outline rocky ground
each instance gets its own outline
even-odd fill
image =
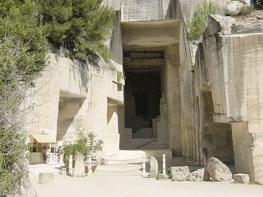
[[[74,178],[57,174],[55,175],[55,179],[53,183],[45,184],[38,184],[38,173],[43,172],[58,172],[56,166],[40,165],[31,166],[30,171],[31,179],[37,191],[39,197],[86,197],[144,197],[166,196],[189,197],[223,197],[260,197],[263,193],[263,186],[255,185],[247,185],[228,183],[197,182],[185,182],[161,181],[151,178],[142,178],[140,169],[142,165],[136,164],[132,165],[117,165],[99,166],[95,174],[82,178]]]

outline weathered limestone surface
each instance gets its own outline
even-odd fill
[[[248,184],[250,183],[250,179],[248,174],[234,174],[233,177],[233,179],[235,183]]]
[[[263,168],[259,166],[263,159],[262,133],[263,127],[263,120],[261,98],[263,95],[261,90],[263,81],[261,76],[263,59],[263,35],[260,20],[256,19],[259,13],[255,12],[250,14],[245,21],[238,18],[215,16],[210,17],[209,21],[209,25],[204,35],[204,42],[200,44],[197,54],[197,64],[195,76],[200,81],[199,87],[195,86],[196,92],[196,96],[201,89],[209,92],[210,96],[205,98],[200,92],[201,103],[199,107],[204,107],[205,110],[200,112],[203,125],[207,123],[212,124],[224,123],[231,124],[232,140],[227,147],[233,146],[235,165],[235,172],[249,174],[252,182],[262,184],[263,180],[262,172]],[[208,142],[209,136],[203,135],[202,142]],[[200,130],[201,132],[205,131],[204,126]],[[226,152],[221,149],[224,157]],[[223,138],[218,138],[220,142]],[[212,148],[216,145],[212,143]]]
[[[156,158],[154,157],[150,157],[150,178],[156,178],[158,175],[158,162]]]
[[[98,137],[104,141],[105,150],[105,154],[109,154],[118,151],[119,138],[118,127],[118,122],[116,121],[117,111],[117,106],[123,102],[123,92],[118,90],[117,84],[112,82],[117,80],[117,72],[122,72],[122,66],[118,67],[117,70],[111,70],[106,67],[97,67],[90,65],[81,65],[63,57],[58,57],[51,53],[49,57],[50,62],[46,70],[43,74],[41,78],[37,81],[36,88],[30,91],[31,96],[27,103],[34,106],[32,111],[26,115],[26,127],[29,133],[47,133],[59,141],[61,140],[70,142],[75,140],[78,135],[77,133],[79,128],[85,129],[86,131],[95,133]],[[112,117],[107,117],[108,105],[110,105],[108,98],[112,98],[117,102],[111,104],[111,106],[115,105],[115,111],[111,113]],[[102,88],[106,91],[101,91]]]
[[[55,177],[54,173],[49,173],[45,172],[47,173],[39,173],[39,183],[41,184],[45,184],[52,183],[54,181]]]
[[[123,22],[132,21],[144,21],[157,20],[161,20],[167,18],[174,18],[175,16],[176,5],[176,1],[172,0],[147,0],[143,1],[131,0],[126,0],[121,2],[123,3],[121,11],[122,11],[122,20]]]
[[[184,19],[187,20],[192,17],[196,8],[203,0],[139,0],[141,1],[135,0],[104,0],[105,5],[111,5],[116,10],[120,10],[122,14],[122,22],[139,21],[149,21],[154,20],[173,19],[179,16],[181,11]],[[229,0],[219,0],[221,1],[211,0],[216,2],[218,6],[223,8]]]
[[[74,171],[73,173],[74,177],[81,177],[85,176],[85,168],[84,161],[84,157],[81,153],[77,152],[75,154],[75,162]]]
[[[200,169],[199,169],[195,171],[191,172],[187,179],[189,181],[203,181],[204,173],[204,168]]]
[[[210,176],[212,181],[231,181],[232,179],[232,173],[228,167],[218,159],[214,157],[211,157],[208,159],[207,170]]]
[[[172,179],[172,181],[185,181],[187,180],[189,175],[190,175],[190,171],[188,166],[183,166],[179,167],[171,167],[170,170],[171,175]]]
[[[106,43],[112,51],[112,58],[114,59],[107,62],[100,60],[98,62],[83,64],[65,57],[62,54],[58,55],[52,53],[47,56],[48,64],[41,77],[36,80],[36,87],[29,90],[27,99],[24,104],[24,109],[30,106],[29,110],[25,114],[25,129],[29,133],[46,133],[59,142],[71,142],[77,139],[79,129],[83,129],[87,132],[92,132],[103,141],[104,149],[100,156],[111,155],[119,151],[119,108],[123,103],[123,77],[122,54],[122,42],[120,24],[120,15],[115,18],[113,30],[109,36],[109,41]]]
[[[180,60],[179,73],[180,79],[179,81],[180,91],[179,95],[177,94],[175,96],[180,96],[180,100],[177,101],[179,106],[176,110],[182,113],[175,115],[181,124],[178,124],[175,135],[181,136],[181,139],[175,136],[176,142],[174,139],[174,145],[178,151],[176,152],[178,156],[182,155],[183,157],[195,160],[200,160],[199,144],[198,139],[198,134],[195,130],[194,119],[194,115],[192,112],[194,111],[194,107],[193,103],[194,99],[191,90],[193,89],[192,82],[192,77],[191,73],[192,65],[192,61],[191,57],[192,55],[185,36],[187,33],[185,25],[181,25],[180,34],[179,54]],[[178,115],[182,115],[179,118]]]
[[[227,3],[226,7],[225,12],[226,15],[235,16],[242,14],[245,14],[250,12],[252,8],[250,6],[250,2],[243,1],[239,1],[235,0],[237,1],[232,1],[228,3]]]
[[[157,146],[159,142],[173,150],[174,155],[199,160],[200,157],[198,145],[198,141],[195,140],[198,135],[194,129],[193,108],[191,90],[192,90],[191,75],[191,56],[186,37],[186,31],[184,23],[179,23],[179,20],[171,20],[157,21],[153,20],[153,21],[129,22],[122,23],[123,43],[123,49],[128,51],[137,50],[148,50],[157,49],[164,50],[163,75],[162,88],[163,86],[162,100],[160,118],[156,118],[153,123],[157,125],[157,143],[151,143],[152,146]],[[126,134],[126,140],[121,137],[122,144],[128,147],[127,142],[137,147],[141,144],[146,144],[154,140],[140,139],[131,139],[131,129],[127,128],[124,133]],[[124,59],[125,65],[130,65],[131,61]],[[135,66],[139,67],[142,64],[139,64],[134,61]],[[156,59],[153,63],[158,63]]]
[[[122,1],[124,0],[103,0],[103,3],[106,5],[108,5],[114,8],[114,10],[120,10],[122,5]]]
[[[253,182],[263,183],[262,169],[259,164],[263,162],[263,156],[262,152],[263,148],[262,143],[262,137],[263,121],[261,99],[263,95],[261,90],[263,81],[261,75],[262,71],[263,53],[262,54],[263,46],[263,33],[258,33],[256,34],[252,34],[224,37],[224,43],[225,47],[223,49],[225,81],[225,86],[227,106],[227,116],[238,122],[233,122],[233,139],[236,163],[237,164],[236,168],[246,168],[245,173],[249,173]],[[244,136],[239,135],[237,132],[242,132]],[[229,59],[231,57],[238,57],[233,60]],[[247,135],[247,139],[243,137]]]

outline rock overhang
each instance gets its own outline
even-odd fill
[[[123,50],[138,50],[147,48],[154,50],[159,49],[163,50],[165,47],[177,45],[179,44],[180,30],[180,20],[175,20],[141,21],[126,22],[122,22],[121,26],[122,30]]]

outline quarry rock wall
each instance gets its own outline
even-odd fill
[[[249,173],[253,182],[263,184],[263,171],[262,167],[263,159],[263,68],[263,33],[262,23],[257,20],[244,22],[242,17],[236,20],[232,17],[214,16],[209,17],[209,22],[201,43],[197,47],[191,46],[187,38],[187,30],[186,23],[193,14],[196,7],[201,0],[104,0],[105,4],[113,6],[116,13],[113,30],[108,37],[107,43],[112,53],[112,60],[108,62],[100,61],[93,64],[82,64],[56,54],[49,54],[49,61],[48,66],[36,83],[36,87],[29,91],[29,96],[25,103],[34,107],[26,116],[26,129],[31,133],[47,133],[58,140],[71,141],[76,140],[78,128],[83,128],[98,135],[104,142],[104,153],[110,155],[118,152],[121,138],[121,144],[127,143],[126,135],[131,138],[131,132],[127,132],[125,128],[125,116],[123,92],[124,79],[123,72],[123,52],[131,50],[161,50],[164,54],[164,87],[165,107],[167,107],[166,129],[169,149],[173,150],[174,156],[179,156],[196,161],[200,164],[202,160],[201,148],[207,148],[210,155],[218,158],[224,162],[235,166],[235,173]],[[223,6],[228,0],[216,2]]]
[[[36,87],[32,89],[28,92],[29,96],[25,104],[32,106],[26,114],[26,129],[29,133],[46,133],[59,141],[70,142],[75,141],[78,136],[79,129],[83,129],[87,132],[92,132],[104,141],[104,150],[109,153],[119,150],[119,140],[117,106],[123,103],[123,90],[118,89],[118,72],[122,74],[122,66],[115,70],[111,69],[104,63],[100,63],[96,66],[92,65],[85,65],[74,62],[70,59],[57,56],[54,54],[49,54],[49,63],[41,78],[36,81]]]
[[[200,117],[205,120],[203,128],[207,125],[224,124],[228,124],[232,126],[232,130],[221,128],[220,130],[212,129],[215,134],[220,132],[222,136],[214,137],[214,141],[220,141],[223,145],[225,140],[229,151],[231,143],[228,143],[231,138],[224,138],[221,133],[227,132],[227,137],[232,132],[232,139],[234,154],[235,169],[237,173],[249,173],[253,182],[262,183],[263,179],[262,173],[263,169],[259,167],[263,160],[262,137],[262,132],[263,128],[262,121],[262,106],[261,102],[263,81],[261,76],[263,60],[263,34],[259,32],[245,33],[234,33],[232,29],[235,23],[232,17],[211,16],[209,20],[209,25],[204,35],[202,44],[199,45],[198,51],[196,56],[196,60],[195,76],[202,76],[201,85],[195,86],[196,92],[206,91],[210,92],[210,100],[206,100],[206,98],[202,97],[203,105],[210,105],[210,117],[206,117],[207,113],[200,113]],[[207,137],[204,128],[202,131],[203,146],[207,145]],[[215,142],[212,145],[214,149],[218,148]]]

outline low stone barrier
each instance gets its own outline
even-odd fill
[[[39,173],[39,184],[46,184],[50,183],[54,181],[55,177],[54,173]]]

